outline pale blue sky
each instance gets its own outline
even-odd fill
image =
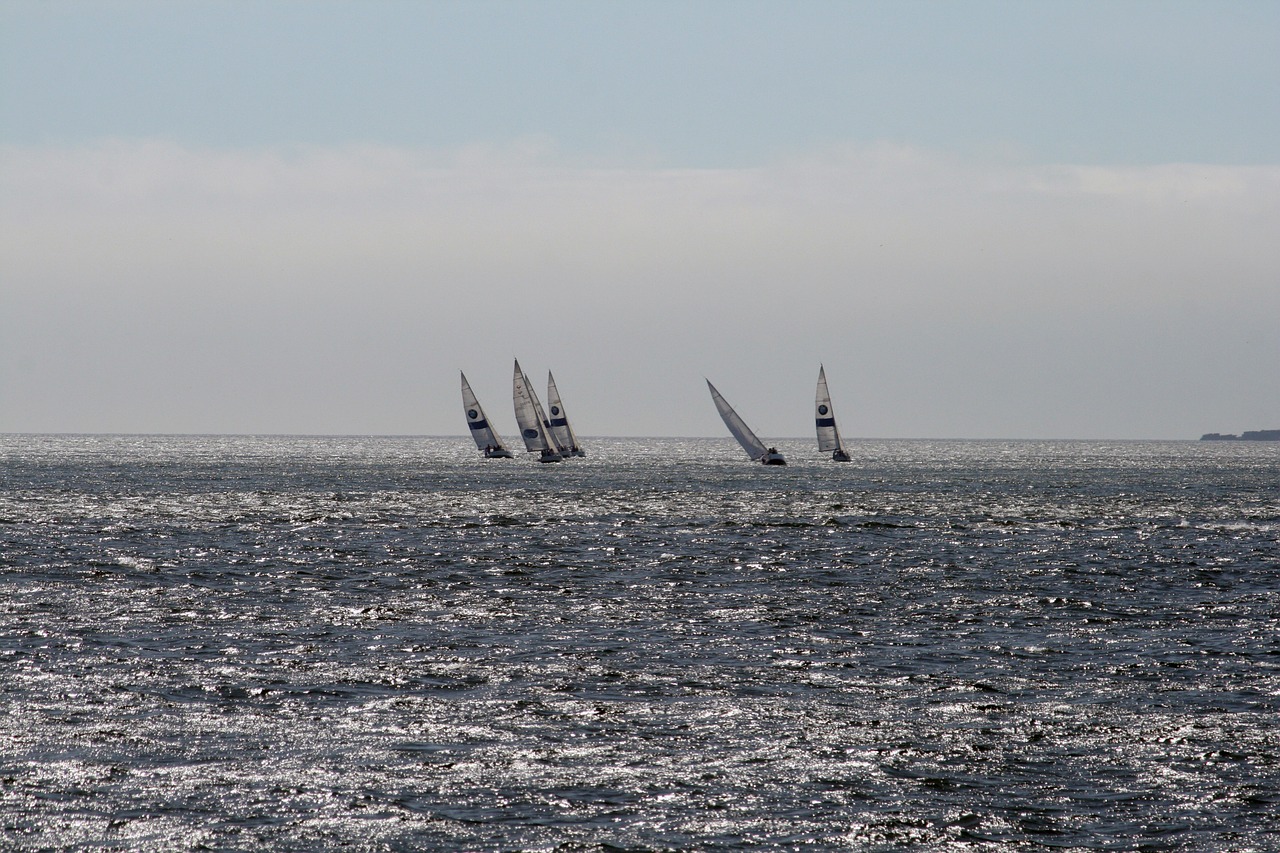
[[[456,372],[464,369],[499,430],[514,434],[509,402],[512,357],[536,376],[552,367],[580,434],[723,435],[702,378],[710,378],[763,436],[808,436],[817,363],[824,362],[846,435],[896,437],[1196,437],[1200,432],[1280,427],[1280,3],[1272,2],[319,2],[6,2],[0,5],[0,431],[463,433]]]
[[[1043,163],[1265,163],[1280,149],[1280,2],[1111,2],[911,2],[563,2],[66,2],[8,0],[0,12],[3,41],[3,142],[23,144],[77,143],[102,137],[166,137],[197,146],[367,142],[440,148],[545,135],[570,152],[611,156],[643,152],[664,165],[711,167],[754,165],[821,143],[894,141],[961,152],[1010,152]]]

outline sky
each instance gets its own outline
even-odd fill
[[[708,377],[763,438],[812,436],[814,382],[823,363],[846,438],[1182,438],[1280,425],[1280,2],[888,1],[541,2],[9,0],[0,5],[0,432],[465,434],[458,375],[463,370],[499,432],[513,439],[512,359],[540,382],[550,368],[580,436],[719,436],[725,433],[705,388]]]

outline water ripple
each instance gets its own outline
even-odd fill
[[[0,838],[9,849],[424,849],[1023,849],[1134,850],[1273,849],[1280,834],[1280,633],[1275,603],[1280,552],[1280,448],[1183,442],[864,442],[854,464],[834,466],[801,446],[781,448],[795,464],[777,472],[745,464],[725,441],[597,440],[591,457],[559,466],[482,462],[459,440],[404,438],[0,436],[0,657],[6,713],[0,720]]]

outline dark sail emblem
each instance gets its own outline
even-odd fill
[[[820,415],[826,415],[829,411],[828,407],[824,404],[818,406],[818,411]]]
[[[560,411],[558,406],[553,405],[550,410],[552,415],[559,415]]]
[[[478,418],[480,413],[475,409],[468,409],[467,415],[469,419],[474,420]]]
[[[523,436],[528,439],[536,438],[539,434],[537,430],[530,428],[523,430]]]

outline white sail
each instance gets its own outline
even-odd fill
[[[832,452],[834,461],[850,462],[850,457],[844,447],[836,422],[826,379],[824,368],[821,364],[815,398],[815,421],[819,452]]]
[[[581,448],[577,441],[576,436],[569,422],[553,376],[549,370],[548,377],[548,398],[550,431],[564,454],[575,456],[585,456],[585,452]]]
[[[533,386],[529,384],[529,377],[525,376],[524,381],[525,386],[529,389],[529,396],[533,398],[533,408],[538,414],[538,421],[542,424],[543,430],[542,437],[550,446],[538,458],[538,462],[558,462],[569,457],[569,451],[562,447],[551,432],[550,421],[547,420],[547,413],[542,410],[542,401],[538,399],[538,394],[533,390]]]
[[[815,412],[816,427],[819,450],[823,452],[829,452],[842,449],[842,445],[838,429],[835,420],[824,369],[821,365],[816,391]]]
[[[461,389],[464,411],[471,434],[478,448],[493,456],[505,451],[502,441],[487,419],[464,374],[461,375]]]
[[[717,409],[727,427],[752,460],[759,460],[764,458],[770,451],[746,424],[708,379],[707,383]]]
[[[537,453],[544,450],[550,450],[552,446],[548,440],[546,428],[542,424],[542,418],[538,417],[538,407],[534,403],[533,389],[520,369],[520,363],[517,359],[515,375],[512,379],[512,395],[515,400],[516,412],[516,422],[520,428],[520,436],[524,441],[524,448],[531,453]]]
[[[513,379],[513,394],[516,419],[521,431],[521,436],[528,452],[541,452],[553,449],[553,445],[546,434],[543,420],[539,415],[540,404],[537,404],[533,390],[516,360]]]

